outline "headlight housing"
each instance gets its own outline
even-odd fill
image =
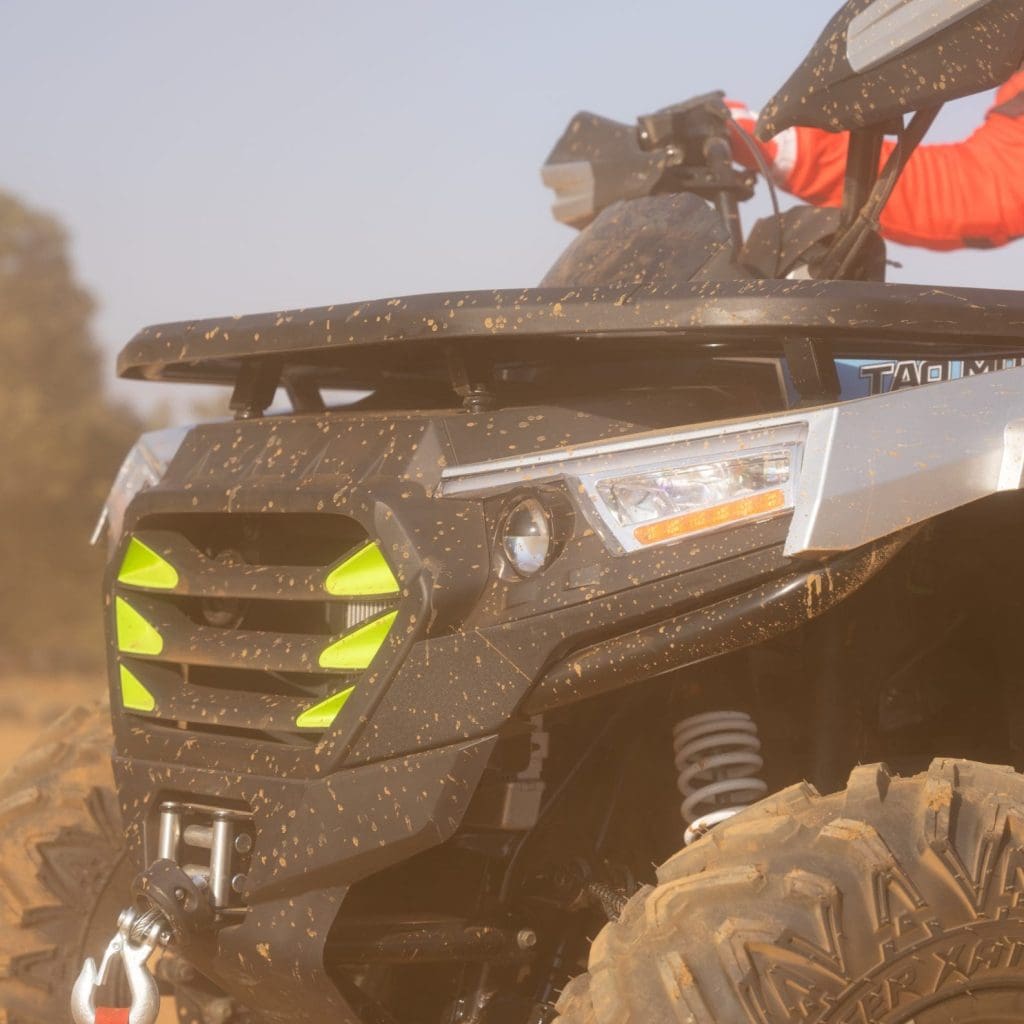
[[[716,531],[768,519],[794,510],[807,437],[807,424],[793,421],[749,429],[729,428],[697,431],[684,438],[659,444],[645,438],[601,457],[589,453],[577,463],[575,491],[590,520],[612,550],[625,553],[685,540]]]
[[[730,452],[711,458],[656,463],[627,473],[592,474],[585,484],[604,523],[627,550],[651,546],[774,515],[792,508],[799,449],[793,444],[745,452]]]
[[[447,468],[442,475],[442,493],[447,496],[472,494],[491,495],[561,479],[577,510],[582,513],[612,553],[621,555],[727,528],[770,518],[795,509],[805,453],[812,462],[828,444],[830,420],[823,421],[812,445],[808,417],[727,423],[678,433],[658,432],[564,450],[552,450],[525,457]]]
[[[159,483],[171,461],[179,449],[190,427],[182,426],[149,432],[141,435],[125,457],[102,509],[91,539],[92,544],[99,544],[105,531],[109,550],[114,548],[120,539],[127,507],[138,493]]]

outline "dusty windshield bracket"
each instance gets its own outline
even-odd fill
[[[261,359],[241,364],[239,369],[229,406],[237,419],[259,418],[272,403],[280,382],[281,374],[281,362],[277,359]]]
[[[800,405],[816,405],[837,401],[841,393],[841,387],[836,367],[831,343],[827,339],[804,337],[788,339],[782,343],[791,379],[801,399]]]

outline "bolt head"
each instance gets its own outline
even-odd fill
[[[522,950],[526,950],[531,949],[536,946],[538,939],[537,933],[533,930],[528,928],[524,928],[519,931],[516,938],[518,947]]]
[[[241,832],[235,837],[234,844],[235,850],[241,854],[246,854],[251,851],[253,844],[253,839],[250,833]]]

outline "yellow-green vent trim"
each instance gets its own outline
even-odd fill
[[[115,600],[115,613],[117,636],[119,650],[127,654],[158,655],[163,651],[163,639],[157,630],[138,612],[123,599],[118,596]]]
[[[145,544],[133,536],[124,556],[118,576],[118,582],[128,585],[163,590],[172,590],[177,587],[179,580],[178,572],[171,564]]]
[[[325,588],[329,594],[341,597],[359,597],[397,595],[400,591],[400,586],[377,543],[370,543],[358,550],[330,572],[325,581]]]
[[[319,663],[322,668],[342,670],[362,670],[368,667],[384,643],[397,616],[397,610],[372,620],[360,626],[331,645],[320,654]]]
[[[148,712],[153,711],[156,705],[155,698],[138,679],[135,675],[122,665],[120,669],[120,686],[123,706],[129,710]]]
[[[326,729],[331,726],[354,690],[354,686],[335,694],[318,704],[300,714],[296,719],[296,724],[299,728],[318,729]]]

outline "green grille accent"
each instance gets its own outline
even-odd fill
[[[296,719],[296,724],[299,728],[318,729],[326,729],[331,726],[356,687],[352,686],[330,697],[299,715]]]
[[[163,651],[163,639],[157,630],[138,612],[120,597],[115,598],[115,614],[118,645],[120,651],[131,654],[158,655]]]
[[[127,585],[163,590],[172,590],[178,586],[179,576],[175,568],[161,556],[136,538],[132,537],[124,557],[118,576],[118,581]]]
[[[400,592],[400,586],[377,543],[370,543],[358,550],[330,572],[325,581],[325,589],[332,595],[342,597],[361,597],[395,595]]]
[[[385,641],[397,616],[396,610],[361,625],[323,651],[320,656],[319,663],[322,668],[353,671],[366,669],[371,663]]]
[[[120,686],[123,705],[126,709],[145,712],[154,711],[156,704],[154,697],[138,679],[135,675],[122,665],[120,669]]]

